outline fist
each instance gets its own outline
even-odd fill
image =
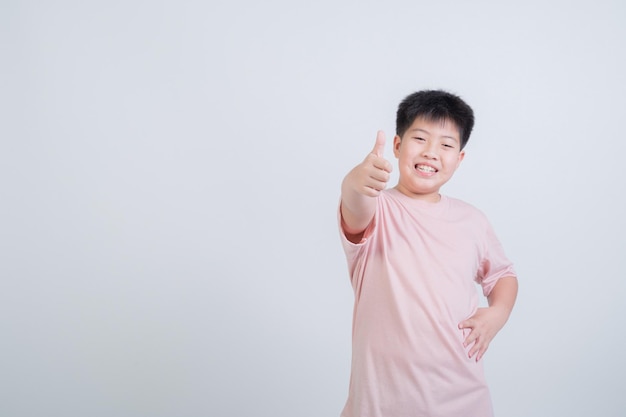
[[[373,149],[360,164],[355,167],[346,177],[347,185],[355,192],[359,194],[371,197],[377,197],[381,191],[385,189],[390,177],[392,169],[391,163],[383,157],[385,144],[386,141],[384,132],[378,131],[375,144]]]

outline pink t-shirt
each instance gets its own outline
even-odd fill
[[[499,278],[515,275],[512,264],[507,258],[486,217],[474,207],[459,200],[443,196],[437,204],[409,198],[394,188],[382,192],[378,198],[377,211],[361,242],[354,244],[341,235],[355,297],[353,324],[352,366],[348,399],[341,417],[488,417],[493,415],[489,391],[485,381],[482,363],[468,357],[468,350],[461,345],[469,331],[459,329],[457,324],[472,315],[478,307],[477,283],[481,284],[484,295],[488,295]]]

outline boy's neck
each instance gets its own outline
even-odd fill
[[[406,196],[413,199],[431,203],[439,203],[441,200],[441,195],[438,191],[436,192],[424,194],[416,193],[411,192],[404,187],[400,183],[394,187],[397,191]]]

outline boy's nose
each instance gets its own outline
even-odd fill
[[[438,155],[434,146],[428,146],[423,149],[423,155],[425,158],[432,159],[436,160],[438,157]]]

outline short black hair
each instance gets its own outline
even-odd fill
[[[430,121],[451,121],[457,126],[460,136],[460,148],[463,149],[468,141],[474,125],[474,113],[470,106],[466,103],[458,96],[442,90],[423,90],[411,94],[404,99],[400,104],[397,111],[396,124],[396,134],[401,138],[415,120],[420,117]]]

